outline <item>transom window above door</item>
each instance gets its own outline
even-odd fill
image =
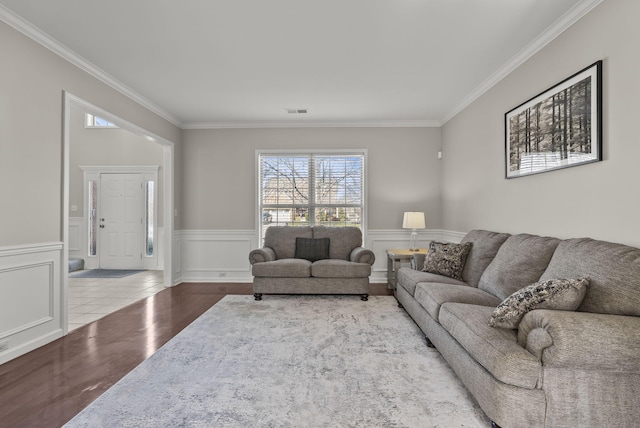
[[[265,151],[258,153],[258,217],[260,236],[263,237],[267,228],[272,225],[311,226],[319,225],[335,227],[354,226],[363,229],[365,210],[365,151],[349,151],[277,152]]]

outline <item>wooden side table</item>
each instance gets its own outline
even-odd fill
[[[386,249],[387,257],[387,277],[388,289],[393,289],[395,297],[397,285],[397,271],[401,262],[404,260],[409,260],[413,254],[426,254],[428,249],[422,248],[417,250],[401,249]]]

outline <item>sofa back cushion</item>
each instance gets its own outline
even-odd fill
[[[640,316],[640,249],[620,244],[584,238],[564,240],[559,245],[541,279],[589,277],[590,281],[582,304],[578,307],[578,311],[611,314]]]
[[[499,298],[504,299],[516,291],[538,281],[545,271],[560,240],[555,238],[526,234],[511,235],[499,249],[495,257],[483,273],[477,287],[488,292]]]
[[[472,230],[462,239],[461,243],[471,242],[472,244],[470,251],[467,257],[462,276],[464,282],[473,287],[477,287],[480,279],[485,270],[494,258],[500,248],[510,235],[506,233],[501,233],[482,230]]]
[[[315,226],[313,229],[313,238],[330,238],[329,253],[329,258],[333,259],[350,260],[350,255],[352,250],[362,245],[362,233],[360,229],[356,227],[337,227]]]
[[[282,226],[269,226],[265,232],[264,246],[269,247],[273,249],[278,259],[294,258],[296,247],[296,238],[313,238],[312,227]]]

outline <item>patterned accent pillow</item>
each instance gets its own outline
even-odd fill
[[[577,309],[585,296],[589,278],[580,278],[578,279],[557,279],[541,281],[527,286],[515,292],[509,296],[494,310],[489,321],[489,326],[510,329],[517,329],[522,317],[529,311],[536,309],[548,309],[572,311]]]
[[[329,254],[330,238],[317,238],[317,239],[297,237],[296,239],[295,258],[304,259],[314,262],[318,260],[329,258]]]
[[[466,260],[471,248],[472,243],[468,242],[461,244],[457,244],[432,241],[429,245],[429,249],[425,259],[423,271],[450,277],[458,280],[462,280],[462,274]]]

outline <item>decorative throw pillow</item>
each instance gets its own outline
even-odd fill
[[[489,321],[489,326],[510,329],[517,329],[522,317],[529,311],[536,309],[548,309],[573,311],[577,309],[586,294],[586,289],[589,282],[589,278],[581,278],[577,279],[557,279],[541,281],[525,287],[508,296],[494,311]]]
[[[329,258],[329,254],[330,238],[317,238],[319,239],[297,237],[296,240],[295,258],[305,259],[314,262],[318,260]]]
[[[457,244],[432,241],[429,245],[429,249],[425,261],[423,271],[446,276],[456,279],[462,280],[462,274],[467,257],[471,248],[472,243],[468,242],[461,244]]]

